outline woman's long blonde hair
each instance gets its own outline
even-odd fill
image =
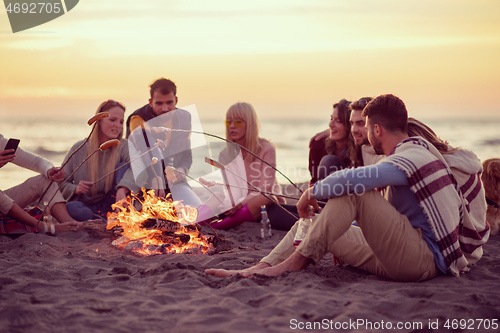
[[[226,118],[239,119],[243,120],[246,127],[245,141],[243,146],[253,153],[258,154],[262,148],[263,139],[259,137],[260,124],[254,109],[249,103],[241,102],[231,105],[226,114]],[[240,149],[235,144],[228,143],[227,149],[231,156],[235,157]],[[229,129],[230,128],[226,127],[226,139],[230,141]],[[244,158],[250,161],[254,158],[250,153]]]
[[[407,129],[409,137],[416,136],[421,136],[430,143],[442,154],[451,154],[457,150],[457,148],[451,146],[447,141],[443,140],[437,136],[435,132],[428,126],[422,122],[414,118],[409,117],[408,120],[408,129]]]
[[[116,167],[119,157],[120,145],[116,145],[103,151],[98,152],[89,158],[87,162],[89,181],[93,182],[97,180],[100,176],[99,168],[101,159],[107,161],[104,165],[104,169],[101,174],[104,175],[110,173],[106,178],[104,182],[100,182],[91,187],[90,194],[95,195],[100,192],[108,193],[112,188],[114,179],[114,175],[112,172]],[[92,133],[87,144],[86,155],[87,157],[100,147],[99,138],[101,131],[100,121],[98,121],[92,126],[97,126]],[[118,106],[125,111],[125,107],[120,103],[112,100],[108,100],[100,104],[96,112],[96,114],[106,111],[114,107]],[[123,136],[123,126],[118,138],[120,140]]]

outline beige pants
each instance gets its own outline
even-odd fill
[[[314,222],[307,236],[301,243],[297,249],[298,253],[317,262],[321,260],[326,253],[331,253],[351,266],[357,267],[371,273],[398,281],[421,281],[431,279],[438,274],[433,255],[422,236],[421,230],[412,227],[407,217],[401,214],[386,200],[375,191],[370,191],[362,195],[345,196],[329,200],[327,204]],[[294,252],[293,239],[296,228],[296,224],[273,251],[261,260],[274,266],[288,257]],[[351,226],[352,220],[356,220],[360,227]]]
[[[46,189],[50,182],[48,178],[42,175],[28,178],[25,182],[4,191],[5,194],[13,200],[18,205],[22,208],[24,208],[30,204],[38,202],[42,194]],[[49,207],[50,209],[55,203],[66,202],[61,193],[57,191],[58,185],[57,183],[53,183],[50,188],[41,200],[41,209],[43,206],[44,202],[48,202],[56,192],[56,194]],[[6,211],[10,210],[10,208]]]

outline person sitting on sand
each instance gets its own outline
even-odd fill
[[[220,153],[219,162],[226,166],[233,162],[241,154],[243,161],[242,170],[231,170],[232,172],[246,175],[246,180],[253,186],[243,185],[250,188],[254,187],[260,190],[277,194],[281,194],[281,190],[276,180],[274,169],[262,161],[263,160],[275,167],[276,163],[276,153],[274,145],[267,140],[259,137],[259,122],[253,106],[247,103],[241,102],[233,105],[227,110],[225,123],[226,129],[226,140],[239,144],[228,143],[225,149]],[[258,221],[262,205],[268,205],[273,202],[258,192],[249,191],[240,202],[223,214],[227,216],[220,221],[209,224],[216,229],[228,229],[236,226],[246,221]],[[200,215],[207,216],[214,213],[206,204],[199,207]],[[255,154],[258,158],[238,146],[242,146]],[[278,199],[281,203],[285,201]]]
[[[21,167],[40,173],[41,175],[29,178],[23,183],[4,191],[0,191],[0,229],[0,233],[5,234],[45,231],[49,233],[75,231],[79,230],[79,224],[69,214],[66,208],[66,202],[59,191],[56,183],[52,183],[52,181],[59,181],[64,179],[64,171],[54,167],[50,161],[25,151],[20,148],[14,153],[13,149],[4,150],[8,140],[0,134],[0,164],[0,168],[11,162]],[[59,223],[54,223],[54,231],[46,222],[40,222],[34,217],[23,209],[38,200],[49,203],[50,213]],[[32,210],[33,214],[40,214],[40,211],[36,212]],[[52,197],[55,197],[50,203],[49,202]],[[46,189],[50,184],[50,189]]]
[[[354,149],[349,150],[349,157],[353,167],[366,166],[375,164],[379,161],[381,157],[375,153],[373,148],[368,140],[366,128],[366,117],[362,115],[363,110],[372,99],[371,97],[364,97],[354,102],[350,105],[351,111],[351,116],[350,121],[351,127],[351,131],[354,141]]]
[[[302,195],[297,205],[300,217],[307,217],[311,207],[318,209],[317,199],[329,199],[327,204],[312,225],[307,236],[290,256],[273,263],[262,262],[248,269],[240,271],[209,269],[205,273],[218,276],[227,276],[239,273],[246,276],[256,273],[278,277],[284,272],[305,269],[311,261],[318,262],[328,251],[346,263],[372,273],[397,281],[424,281],[446,272],[457,276],[482,256],[481,247],[489,238],[488,226],[485,220],[485,208],[477,207],[480,211],[471,213],[466,196],[456,185],[456,181],[444,158],[434,146],[421,137],[409,137],[406,107],[400,99],[393,95],[380,95],[370,102],[363,112],[367,119],[368,138],[376,152],[387,156],[375,165],[337,172],[319,182]],[[388,201],[372,189],[388,185]],[[481,182],[475,182],[475,189],[482,188]],[[481,171],[480,163],[474,171],[474,175]],[[353,220],[357,220],[358,228],[351,225]]]
[[[337,128],[347,129],[349,138],[347,146],[347,152],[343,153],[350,158],[346,161],[341,159],[334,155],[325,155],[321,160],[318,174],[319,180],[323,179],[331,173],[342,169],[346,166],[350,167],[375,164],[380,158],[374,151],[367,139],[365,124],[365,118],[362,114],[363,109],[371,99],[370,97],[364,97],[350,104],[347,110],[342,107],[342,101],[334,105],[334,110],[330,124],[335,123]],[[272,205],[268,210],[268,214],[273,228],[281,230],[290,230],[295,224],[298,218],[296,206],[288,205],[283,205],[287,210],[296,215],[295,219],[276,205]],[[347,123],[341,120],[342,126],[336,120],[345,119],[347,116]],[[314,142],[316,136],[322,136],[323,132],[318,134],[310,140]],[[328,132],[338,132],[339,130],[329,129]],[[340,141],[345,141],[345,138],[340,137]],[[342,145],[334,141],[336,146]]]
[[[108,212],[112,210],[111,205],[120,199],[124,199],[130,191],[138,192],[141,188],[135,183],[131,169],[123,168],[114,173],[112,172],[119,166],[129,162],[127,139],[122,139],[125,108],[121,103],[111,100],[100,103],[95,115],[104,112],[108,112],[110,116],[99,120],[94,124],[95,128],[90,137],[83,147],[74,154],[64,168],[65,172],[70,175],[76,170],[74,174],[68,178],[61,188],[63,196],[69,201],[67,207],[71,216],[78,221],[83,221],[98,217],[105,219]],[[120,144],[102,151],[95,152],[102,143],[113,139],[120,139]],[[65,157],[65,162],[83,142],[83,139],[74,144]],[[94,154],[77,170],[80,165],[90,154]]]
[[[349,155],[353,166],[374,165],[380,160],[380,156],[376,154],[373,148],[369,143],[365,126],[366,122],[366,117],[362,115],[363,109],[372,98],[370,97],[364,97],[350,104],[351,113],[350,114],[350,129],[354,142],[354,149],[349,149]],[[286,225],[289,228],[281,230],[291,230],[282,240],[269,255],[261,260],[267,263],[272,263],[276,264],[286,259],[294,252],[295,248],[293,244],[294,237],[298,226],[297,222],[298,214],[296,206],[284,205],[285,208],[297,215],[297,219],[293,219],[290,215],[285,213],[274,204],[268,211],[271,222],[273,227]],[[341,263],[341,261],[334,257],[335,263]]]
[[[366,136],[365,123],[365,118],[360,115],[366,105],[371,101],[372,97],[364,97],[352,102],[348,102],[351,115],[350,123],[351,131],[354,141],[354,145],[348,145],[347,156],[349,160],[347,164],[348,167],[353,166],[355,167],[374,164],[380,159],[374,152],[370,145]],[[326,130],[318,133],[311,138],[309,148],[309,168],[311,175],[310,185],[312,186],[318,180],[322,179],[332,172],[324,171],[329,169],[326,158],[323,164],[322,159],[329,154],[327,151],[328,141],[325,146],[325,142],[330,134],[330,129]],[[342,102],[346,100],[342,100],[333,106],[342,110]],[[317,174],[320,172],[321,169],[323,177],[318,178]],[[315,169],[314,165],[324,165],[324,167],[318,167]],[[343,113],[339,111],[339,116]],[[354,120],[352,119],[354,115]]]
[[[201,202],[188,183],[186,177],[192,164],[192,156],[190,135],[191,125],[191,116],[189,112],[176,107],[178,100],[176,94],[177,88],[174,82],[168,79],[162,78],[155,81],[150,87],[150,102],[132,113],[127,119],[126,125],[127,131],[127,138],[136,145],[136,149],[143,150],[139,147],[143,147],[147,137],[161,140],[169,144],[161,150],[160,162],[148,169],[151,173],[144,187],[154,189],[158,196],[163,197],[171,193],[172,199],[194,207],[200,206]],[[153,123],[153,126],[164,126],[164,122],[170,123],[168,127],[182,131],[167,133],[167,141],[162,135],[149,132],[147,124]],[[145,165],[151,164],[151,161],[143,161]]]
[[[434,146],[440,152],[451,171],[455,179],[466,202],[467,211],[472,216],[471,221],[477,224],[473,227],[478,230],[482,230],[480,236],[488,238],[486,234],[489,230],[489,226],[485,229],[487,206],[485,200],[485,191],[481,181],[481,175],[483,171],[480,159],[471,151],[461,148],[453,147],[447,142],[438,137],[434,131],[428,126],[422,122],[414,118],[408,118],[408,136],[413,137],[418,136],[422,137]],[[472,245],[462,249],[467,255],[481,257],[482,251],[483,247]],[[481,252],[475,255],[475,251]]]

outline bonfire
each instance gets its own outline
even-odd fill
[[[120,201],[113,205],[114,212],[107,215],[108,223],[106,228],[120,234],[119,238],[113,241],[113,245],[121,247],[139,254],[147,255],[169,253],[206,253],[213,250],[213,236],[205,236],[200,233],[200,228],[196,223],[197,209],[183,204],[168,197],[164,199],[154,195],[154,190],[147,191],[142,188],[143,198],[139,199],[136,195]],[[132,203],[133,199],[141,202],[141,209],[137,210]]]

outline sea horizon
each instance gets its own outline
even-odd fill
[[[56,166],[61,164],[68,149],[76,142],[83,139],[88,135],[90,128],[86,123],[87,119],[65,118],[39,115],[35,118],[21,119],[0,114],[0,120],[3,124],[1,134],[6,138],[17,138],[21,140],[20,147],[24,150],[31,152],[48,159]],[[308,182],[310,177],[307,167],[308,161],[308,144],[311,137],[315,134],[327,128],[328,118],[323,119],[271,119],[261,118],[261,137],[266,138],[276,145],[277,155],[277,168],[295,183]],[[419,118],[427,124],[443,139],[448,141],[451,145],[474,151],[481,161],[494,157],[500,157],[500,137],[497,133],[500,126],[500,118],[488,118],[473,117],[452,119],[444,118]],[[22,182],[37,173],[9,164],[2,168],[0,173],[1,189],[7,189]],[[221,119],[200,119],[202,131],[224,137],[225,130]],[[277,175],[278,182],[284,184],[289,183],[284,177]],[[192,169],[203,162],[195,158]],[[210,144],[221,140],[205,137]]]

